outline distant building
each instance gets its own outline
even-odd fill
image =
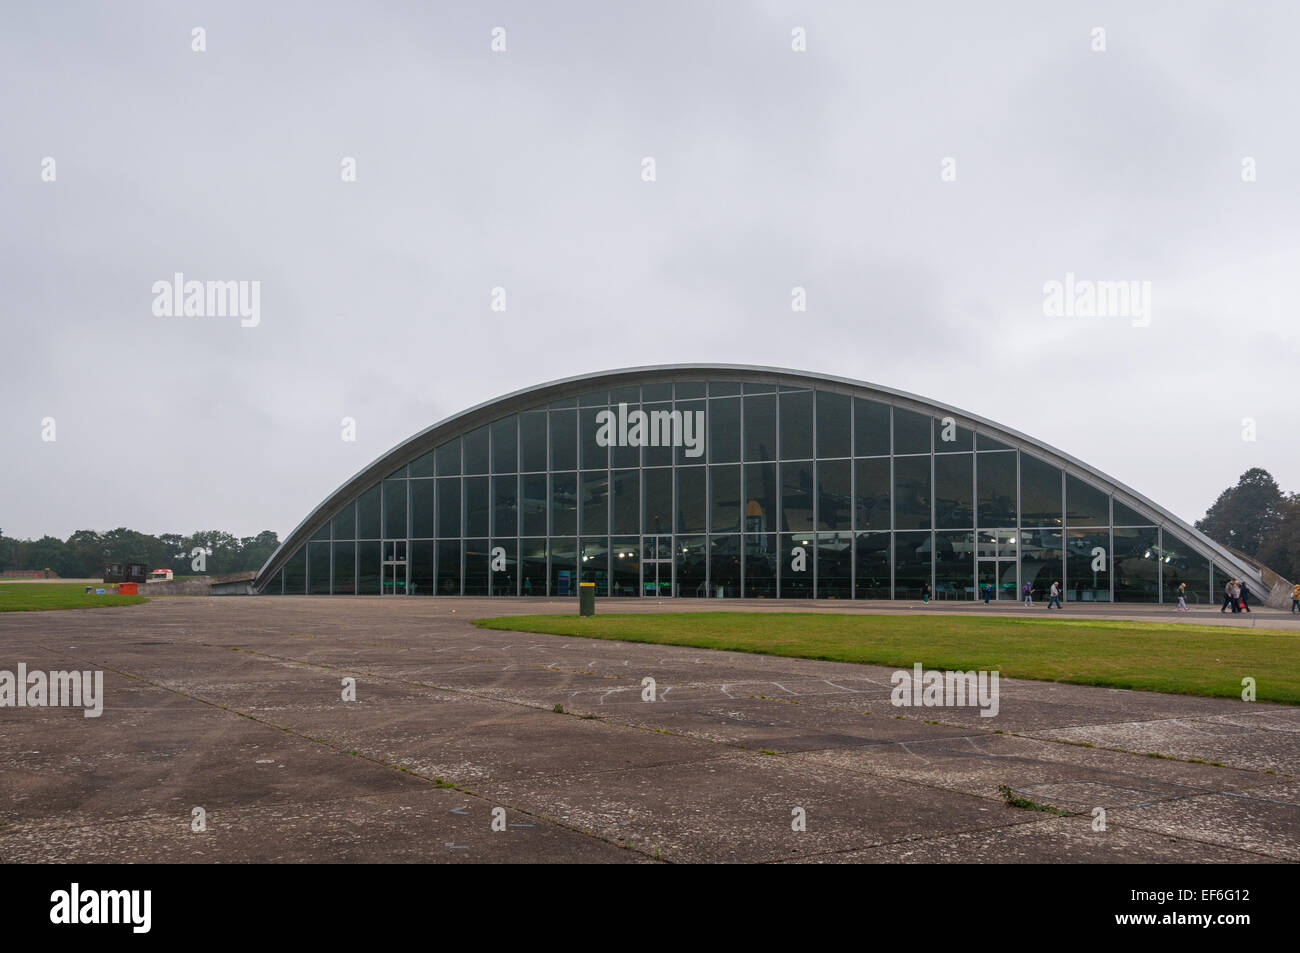
[[[114,563],[104,565],[103,582],[108,583],[120,583],[127,582],[142,583],[146,581],[147,567],[141,563]]]
[[[1056,581],[1071,602],[1174,603],[1183,584],[1188,602],[1214,605],[1228,579],[1246,579],[1261,603],[1276,589],[1291,589],[1139,493],[1082,461],[1006,426],[918,396],[875,385],[804,372],[756,367],[684,365],[611,371],[540,385],[476,406],[410,437],[340,486],[291,533],[256,575],[255,590],[269,594],[336,594],[576,596],[579,582],[592,582],[601,596],[911,600],[928,590],[938,599],[974,601],[989,586],[997,599],[1017,603],[1026,584],[1041,597]],[[1084,412],[1060,395],[1064,414]]]
[[[165,568],[153,569],[149,574],[149,581],[153,582],[168,581],[172,581],[174,577],[173,570]]]
[[[7,569],[0,572],[0,578],[7,579],[54,579],[61,578],[59,573],[49,568],[36,570],[28,569]]]

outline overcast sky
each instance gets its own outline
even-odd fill
[[[942,401],[1046,440],[1193,521],[1247,467],[1265,466],[1287,490],[1300,490],[1300,247],[1299,6],[1288,3],[542,3],[52,3],[7,2],[0,31],[0,448],[0,528],[18,538],[124,526],[150,532],[291,530],[331,489],[399,441],[454,412],[529,384],[622,366],[684,362],[772,364],[866,380]],[[179,271],[192,280],[260,281],[260,324],[244,328],[237,317],[155,316],[153,285]],[[1045,282],[1075,280],[1151,282],[1150,317],[1045,314]],[[807,312],[791,312],[791,288],[806,288]],[[356,442],[341,440],[342,417],[356,418]],[[506,312],[491,311],[493,287],[506,289]],[[343,182],[343,158],[356,159],[356,182]],[[643,158],[654,157],[656,181],[643,181]],[[505,52],[491,50],[495,27],[504,29]]]

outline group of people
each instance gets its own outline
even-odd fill
[[[1229,580],[1224,586],[1224,602],[1221,608],[1221,614],[1230,608],[1233,613],[1251,612],[1249,605],[1249,589],[1245,580]]]

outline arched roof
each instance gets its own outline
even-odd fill
[[[451,438],[502,417],[593,390],[647,383],[686,382],[714,379],[782,384],[833,391],[885,402],[934,416],[951,416],[960,424],[1041,458],[1110,492],[1120,502],[1151,515],[1152,521],[1173,529],[1177,534],[1198,547],[1221,566],[1267,590],[1257,566],[1249,564],[1137,491],[1078,459],[1039,440],[967,411],[899,390],[847,378],[785,368],[726,364],[675,364],[625,368],[570,377],[522,389],[479,404],[429,426],[380,456],[335,489],[290,533],[259,571],[254,586],[260,588],[340,507],[403,464],[421,456]]]

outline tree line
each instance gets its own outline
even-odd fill
[[[1213,540],[1250,556],[1292,582],[1300,581],[1300,492],[1284,493],[1270,474],[1262,468],[1253,468],[1243,473],[1236,484],[1223,491],[1195,527]]]
[[[237,538],[223,531],[198,531],[188,535],[174,534],[149,535],[122,527],[104,533],[80,529],[64,541],[48,535],[34,541],[7,538],[0,529],[0,571],[52,569],[65,578],[99,578],[106,563],[144,562],[148,569],[171,568],[178,576],[195,574],[193,550],[204,549],[203,568],[206,575],[259,569],[279,544],[277,533],[268,530],[251,537]]]

